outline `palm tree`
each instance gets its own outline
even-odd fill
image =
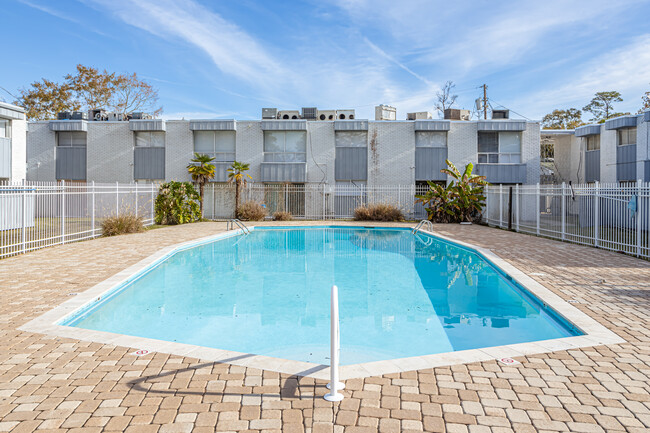
[[[250,175],[244,173],[249,170],[249,164],[240,162],[234,161],[231,166],[227,169],[228,173],[228,183],[235,183],[235,217],[238,218],[239,216],[239,209],[240,187],[247,184],[247,180],[246,178],[253,179]]]
[[[193,181],[199,185],[200,206],[201,218],[203,215],[203,209],[204,187],[207,182],[215,177],[215,166],[211,163],[215,158],[205,154],[195,153],[193,158],[187,167],[188,171],[191,175]]]

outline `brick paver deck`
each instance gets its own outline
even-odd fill
[[[20,326],[68,299],[69,294],[87,289],[164,247],[225,230],[225,223],[204,223],[158,229],[140,234],[100,239],[50,248],[0,261],[0,431],[81,432],[119,431],[138,432],[230,431],[273,432],[406,432],[411,431],[454,432],[611,431],[650,432],[650,263],[622,255],[478,226],[442,225],[434,228],[442,234],[488,248],[563,297],[580,301],[574,305],[626,339],[627,343],[517,358],[523,364],[509,367],[493,361],[346,381],[345,399],[340,403],[328,403],[319,397],[327,392],[323,381],[157,353],[141,357],[130,355],[134,348],[117,347],[18,331]]]

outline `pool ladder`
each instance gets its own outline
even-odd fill
[[[241,220],[237,219],[229,219],[227,223],[227,230],[230,230],[235,228],[235,226],[239,227],[245,235],[251,234],[249,229]]]
[[[413,228],[412,233],[414,234],[424,226],[426,226],[427,231],[433,232],[433,224],[428,220],[422,220]]]

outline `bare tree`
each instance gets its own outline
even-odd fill
[[[455,87],[454,81],[447,81],[440,91],[436,93],[437,102],[435,105],[436,110],[438,110],[442,115],[446,109],[451,108],[457,99],[457,95],[452,95],[452,92]]]

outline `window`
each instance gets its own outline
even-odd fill
[[[521,132],[478,132],[478,163],[516,164],[521,163]]]
[[[335,134],[335,147],[367,147],[367,131],[337,131]]]
[[[586,141],[586,150],[589,151],[599,150],[600,148],[600,135],[596,134],[597,135],[592,135],[585,137]]]
[[[6,119],[0,119],[0,138],[11,138],[11,121]]]
[[[618,138],[617,142],[619,146],[630,145],[636,145],[637,127],[632,127],[630,128],[624,128],[617,130],[617,134]]]
[[[417,131],[415,134],[415,147],[447,147],[447,132],[443,131]]]
[[[57,146],[62,147],[85,147],[87,134],[84,132],[76,131],[74,132],[57,132]]]
[[[306,162],[306,132],[302,131],[264,131],[264,162]]]
[[[194,152],[208,155],[215,158],[213,162],[231,162],[235,161],[235,148],[236,144],[234,131],[194,131]]]
[[[165,147],[165,132],[147,132],[139,131],[134,133],[135,135],[135,147]]]

